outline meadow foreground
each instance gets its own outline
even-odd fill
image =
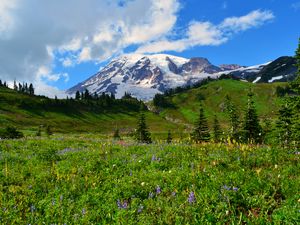
[[[0,140],[0,162],[1,166],[0,179],[0,224],[7,224],[246,224],[297,224],[300,220],[300,153],[293,150],[261,146],[218,144],[191,145],[183,143],[139,145],[129,140],[117,141],[99,138],[95,135],[67,135],[61,138],[54,136],[50,138],[32,138],[17,140]]]

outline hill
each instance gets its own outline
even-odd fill
[[[274,83],[270,84],[262,83],[257,84],[229,79],[223,79],[225,80],[209,81],[208,83],[196,88],[192,88],[175,94],[166,95],[164,98],[167,103],[167,107],[159,107],[155,109],[160,115],[166,118],[170,121],[176,121],[179,123],[184,123],[188,127],[196,121],[198,113],[200,101],[202,101],[207,116],[211,124],[214,116],[216,114],[221,123],[225,126],[228,119],[225,111],[225,101],[226,95],[230,96],[233,102],[237,107],[240,115],[243,116],[243,110],[245,109],[247,102],[247,93],[251,88],[254,93],[254,100],[255,100],[258,113],[261,119],[275,118],[277,114],[281,100],[277,95],[277,87],[282,87],[286,86],[286,83]],[[153,107],[153,102],[151,104]]]
[[[14,126],[20,129],[32,131],[36,131],[40,125],[44,126],[51,125],[56,132],[91,132],[112,133],[117,127],[123,133],[131,132],[136,126],[137,119],[141,103],[135,99],[118,99],[90,100],[80,101],[72,99],[66,99],[62,100],[56,99],[51,99],[40,96],[32,96],[20,93],[4,87],[0,87],[0,127],[10,126]],[[149,123],[150,129],[159,133],[175,127],[175,125],[165,120],[159,116],[151,112],[146,112],[147,123]]]

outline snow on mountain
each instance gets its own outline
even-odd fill
[[[151,100],[156,93],[162,93],[168,89],[195,83],[210,76],[211,77],[216,77],[215,73],[221,71],[221,69],[212,65],[206,58],[195,58],[189,59],[163,54],[150,55],[132,54],[128,54],[111,61],[108,65],[92,77],[70,89],[66,92],[69,94],[73,94],[77,91],[83,91],[86,89],[93,93],[108,92],[114,93],[117,98],[121,98],[126,92],[142,100]]]
[[[280,81],[285,80],[289,80],[295,77],[296,71],[293,57],[281,57],[274,61],[259,65],[247,67],[234,64],[214,66],[205,58],[198,57],[189,59],[165,54],[146,55],[138,54],[127,54],[113,60],[96,74],[85,81],[67,90],[67,94],[71,95],[78,91],[82,92],[87,89],[92,93],[96,92],[100,93],[104,92],[109,93],[113,93],[117,98],[121,98],[126,92],[139,99],[146,101],[151,100],[156,93],[162,93],[168,89],[194,84],[206,78],[217,78],[224,74],[246,81],[255,83]]]

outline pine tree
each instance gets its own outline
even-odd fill
[[[18,87],[16,83],[16,80],[14,80],[13,88],[16,92],[18,89]]]
[[[248,94],[248,102],[244,120],[243,129],[244,134],[244,138],[245,142],[252,143],[260,143],[262,140],[262,129],[259,123],[259,121],[255,106],[254,104],[253,95],[252,91],[250,89],[250,92]]]
[[[117,129],[114,131],[113,138],[113,139],[118,140],[122,139],[121,138],[119,133],[119,129]]]
[[[204,108],[203,110],[202,104],[200,104],[199,117],[195,125],[195,127],[193,133],[191,134],[191,138],[194,142],[198,143],[205,142],[209,142],[210,138],[209,128],[208,127],[208,123],[204,113]]]
[[[238,112],[236,107],[232,102],[231,98],[227,95],[226,96],[225,103],[225,107],[227,114],[229,118],[230,123],[229,134],[229,138],[237,141],[239,140],[239,136],[240,130],[239,132],[240,126],[239,128],[240,123],[240,119],[238,115]]]
[[[81,96],[79,91],[76,91],[75,98],[76,100],[80,100]]]
[[[168,130],[167,141],[167,142],[169,145],[172,141],[172,136],[170,130]]]
[[[46,128],[46,133],[49,137],[50,136],[53,134],[52,129],[52,128],[49,124]]]
[[[293,120],[292,122],[293,113],[290,106],[289,106],[287,101],[286,101],[279,111],[279,116],[278,120],[276,124],[277,130],[278,128],[279,141],[282,146],[285,147],[289,148],[291,146],[292,138],[292,132]]]
[[[29,94],[33,96],[34,94],[34,88],[32,83],[30,83],[29,88]]]
[[[141,111],[140,116],[138,122],[137,128],[135,133],[135,137],[138,142],[145,143],[152,143],[150,132],[148,131],[148,127],[147,127],[145,118],[145,114]]]
[[[221,128],[217,117],[215,114],[214,118],[213,127],[213,138],[214,142],[218,143],[219,142],[220,142],[222,134]]]

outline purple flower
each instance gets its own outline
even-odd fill
[[[151,161],[156,161],[156,157],[157,156],[153,155]]]
[[[141,213],[143,210],[144,206],[142,205],[140,205],[138,209],[138,213]]]
[[[192,204],[196,202],[196,200],[194,192],[190,192],[188,199],[188,201],[191,205]]]
[[[119,209],[127,209],[128,207],[128,201],[126,200],[122,202],[118,199],[117,201],[117,205]]]
[[[32,214],[36,209],[34,205],[31,205],[30,208]]]
[[[233,187],[232,190],[234,191],[238,191],[240,189],[237,187]]]
[[[150,192],[148,196],[149,199],[153,198],[154,196],[153,192]]]
[[[174,190],[172,193],[173,198],[174,197],[176,196],[176,192]]]
[[[64,200],[63,199],[63,195],[60,195],[60,201]]]
[[[85,215],[86,213],[86,209],[84,207],[82,210],[82,215]]]
[[[223,189],[230,191],[231,189],[232,188],[226,185],[225,186],[224,184]]]
[[[157,186],[156,189],[156,194],[160,194],[161,193],[161,189],[160,186]]]

